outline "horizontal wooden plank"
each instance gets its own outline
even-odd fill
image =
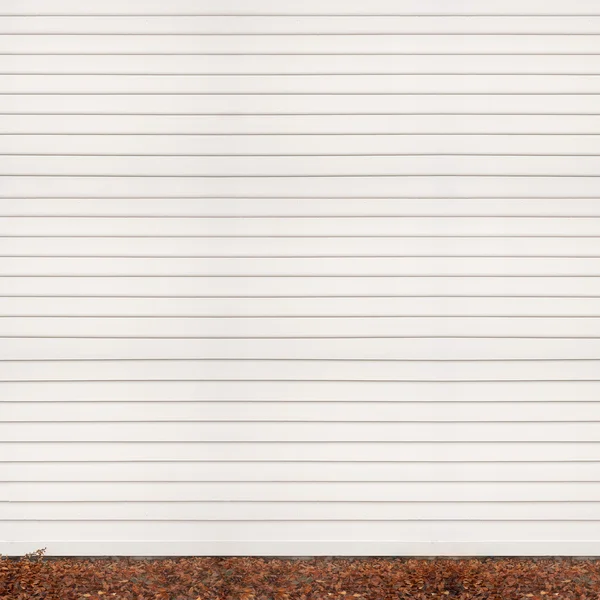
[[[12,554],[50,545],[50,553],[327,553],[332,554],[593,553],[600,530],[594,503],[600,502],[598,339],[598,218],[600,138],[594,97],[600,90],[597,52],[600,12],[589,0],[523,0],[447,7],[436,0],[400,0],[296,2],[173,0],[169,7],[150,0],[83,8],[71,0],[0,2],[5,38],[1,41],[0,154],[5,154],[0,205],[0,272],[7,291],[0,295],[0,411],[0,501],[6,503],[0,552]]]
[[[173,217],[330,217],[334,216],[373,217],[377,216],[390,217],[440,216],[467,217],[600,217],[600,198],[566,199],[538,198],[511,198],[488,200],[475,198],[465,199],[379,198],[128,198],[30,198],[26,199],[0,198],[0,216],[5,217],[27,216],[58,217],[162,217],[166,219]],[[250,242],[238,240],[233,249],[228,241],[217,254],[227,254],[226,248],[233,252],[241,244],[251,243],[258,248],[264,248],[258,254],[277,256],[279,246],[295,243],[300,249],[299,256],[322,244],[343,244],[344,240],[302,241],[269,239],[268,246],[258,246],[261,240]],[[480,240],[461,240],[475,247],[503,243],[501,255],[507,256],[514,252],[516,240],[508,242],[484,238]],[[170,244],[178,246],[183,243],[181,255],[201,255],[206,241],[194,241],[195,252],[188,251],[184,238]],[[575,242],[583,255],[591,247],[600,252],[600,241],[582,238]],[[362,254],[361,240],[345,241],[348,255]],[[551,241],[553,250],[547,252],[547,256],[560,255],[561,245],[574,242],[559,238]],[[22,240],[31,246],[31,253],[59,242],[44,241],[42,246],[30,240]],[[525,243],[540,249],[548,247],[546,240],[523,240],[519,248]],[[426,241],[433,254],[447,242],[442,239]],[[156,238],[150,242],[156,249],[152,254],[161,255],[160,249],[166,242]],[[83,238],[80,242],[82,255],[95,253],[86,251],[85,243],[102,243]],[[388,245],[383,255],[402,255],[403,251],[391,252]],[[142,244],[142,240],[125,240],[129,245]],[[382,244],[381,240],[370,240],[368,245]],[[398,244],[406,243],[396,239],[393,246],[402,249]],[[3,239],[0,243],[19,243],[18,238],[10,242]],[[119,244],[118,240],[111,240],[110,245]],[[52,252],[40,252],[38,257]],[[586,162],[581,157],[573,160]],[[14,159],[6,158],[6,164]]]
[[[600,276],[600,258],[559,258],[453,257],[449,258],[411,257],[296,258],[292,257],[278,258],[155,258],[150,261],[144,258],[76,257],[57,258],[49,257],[9,257],[0,259],[0,276],[161,276],[165,277],[180,276],[230,277],[235,276],[280,276],[284,277],[303,276],[327,277],[352,276],[374,277],[379,276],[555,276]]]
[[[12,198],[40,197],[42,189],[44,197],[52,198],[101,197],[139,197],[162,198],[167,196],[184,197],[298,197],[319,198],[324,196],[336,198],[390,197],[461,198],[469,197],[488,198],[535,198],[539,197],[560,198],[600,198],[600,177],[549,176],[545,177],[509,176],[392,176],[386,177],[160,177],[50,177],[4,176],[1,197]],[[481,235],[490,235],[483,230]],[[582,230],[577,235],[585,235]]]
[[[329,361],[305,359],[289,360],[203,360],[123,361],[119,360],[46,362],[42,361],[8,361],[0,363],[0,381],[85,381],[108,380],[127,381],[180,380],[335,381],[433,381],[547,380],[570,381],[598,379],[600,358],[575,361],[502,361],[488,362],[456,361],[434,362],[426,360],[416,361]],[[412,327],[418,331],[455,331],[460,327],[464,331],[480,331],[476,322],[457,319],[459,323],[450,325],[427,322],[423,324],[408,323],[404,334]],[[557,330],[593,333],[593,320],[586,331],[585,318],[573,325],[560,323]],[[334,324],[324,323],[322,329],[333,333],[353,331],[353,324],[342,324],[338,327]],[[392,332],[396,321],[384,318],[382,326],[372,328],[371,335],[377,335],[386,325]],[[213,327],[223,330],[225,338],[236,334],[236,323]],[[553,320],[535,319],[543,322],[530,329],[552,331]],[[278,332],[278,323],[271,326],[263,323],[258,336]],[[105,328],[98,322],[96,331],[98,335],[110,335],[111,325],[110,321]],[[2,324],[0,332],[20,334],[18,323],[13,329]],[[65,336],[80,324],[75,323],[64,328]],[[213,328],[206,324],[204,335],[211,335]],[[307,331],[319,325],[309,321],[306,326]],[[368,329],[368,323],[359,323],[357,328]],[[136,329],[125,321],[123,329]],[[518,326],[509,321],[507,328]],[[294,328],[301,331],[302,323]],[[486,328],[484,319],[480,330]],[[501,324],[496,324],[497,330],[501,331]],[[193,331],[194,323],[188,326]],[[176,335],[174,326],[171,335]],[[35,323],[28,331],[36,328]]]
[[[600,170],[600,156],[361,156],[325,157],[321,156],[220,157],[158,157],[126,156],[122,157],[74,156],[8,156],[3,158],[0,175],[33,175],[158,176],[210,177],[227,176],[304,176],[312,177],[349,176],[451,175],[542,176],[595,176]]]
[[[600,442],[563,442],[559,444],[551,442],[440,442],[280,442],[165,442],[161,443],[145,442],[60,442],[0,442],[0,461],[26,462],[43,460],[47,461],[94,462],[99,460],[116,463],[124,461],[215,461],[219,462],[238,461],[317,461],[365,462],[380,461],[473,461],[477,462],[496,461],[522,462],[533,461],[587,461],[600,459]],[[57,497],[51,496],[47,501],[55,501]],[[189,496],[183,495],[182,500],[190,500]],[[489,501],[491,497],[483,497],[482,501]],[[175,494],[170,500],[178,500]],[[590,500],[587,494],[582,500]],[[543,496],[537,500],[547,500]]]
[[[372,277],[368,278],[338,277],[332,278],[320,277],[284,278],[270,277],[193,278],[171,277],[167,278],[119,277],[60,277],[12,277],[0,279],[3,290],[9,290],[10,295],[139,296],[149,295],[158,297],[191,296],[221,297],[226,296],[244,297],[251,296],[316,296],[437,295],[496,295],[537,296],[541,295],[600,296],[600,281],[594,277],[571,277],[567,279],[554,277],[401,277]],[[426,242],[432,238],[422,238]]]
[[[0,237],[0,255],[5,256],[21,256],[40,257],[44,256],[169,257],[238,257],[243,256],[270,257],[403,256],[429,256],[433,257],[460,256],[585,257],[600,256],[600,239],[596,237],[547,237],[543,238],[479,237],[444,238],[440,237],[323,238],[238,238],[233,245],[230,238],[112,238],[108,237],[94,238],[38,238],[26,237]],[[0,198],[0,205],[4,213],[37,214],[47,213],[52,206],[52,214],[66,214],[69,207],[67,202],[56,206],[44,200],[8,200],[5,205]],[[92,212],[96,206],[98,212],[122,205],[122,211],[116,210],[114,214],[123,214],[131,204],[123,200],[100,200],[74,201],[79,207],[78,214]],[[321,200],[324,210],[330,205],[333,212],[358,213],[361,203],[353,205],[352,201],[331,201]],[[576,200],[559,201],[565,208],[556,210],[552,205],[540,200],[532,200],[548,208],[546,213],[567,211],[569,206],[573,206],[573,213],[584,212],[585,205],[578,205]],[[503,206],[512,211],[513,205],[505,201],[493,204],[480,201],[474,212],[484,213]],[[132,214],[153,211],[152,201],[142,201],[131,209]],[[179,203],[185,206],[184,201],[158,201],[157,210],[161,204],[176,212]],[[310,201],[294,201],[298,213],[311,211]],[[386,205],[373,200],[371,212],[382,215]],[[227,210],[226,201],[207,201],[213,204],[212,211]],[[354,289],[359,296],[377,295],[377,290]],[[248,209],[260,210],[263,205],[259,202],[247,201]],[[250,286],[243,295],[251,295],[258,290],[255,285],[245,282]],[[532,287],[516,291],[518,296],[532,294]],[[576,294],[576,290],[563,290],[558,295]],[[402,206],[401,201],[390,200],[390,205]],[[280,204],[282,213],[287,202],[274,200]],[[427,201],[422,200],[424,213],[428,210]],[[517,200],[526,208],[528,204],[527,200]],[[345,287],[334,295],[344,295]],[[299,292],[292,287],[289,296]],[[591,205],[587,214],[596,212]],[[492,296],[497,288],[489,288]],[[300,290],[300,295],[307,295],[305,290]],[[99,292],[92,287],[90,293]],[[411,294],[409,290],[399,295]]]
[[[81,114],[193,114],[339,114],[408,114],[437,113],[470,114],[595,114],[599,108],[595,96],[579,95],[547,95],[542,103],[537,95],[511,94],[492,95],[486,94],[425,95],[413,94],[391,95],[370,95],[360,94],[340,96],[317,94],[308,95],[190,95],[162,94],[146,95],[141,105],[137,95],[4,94],[0,96],[0,113]],[[568,150],[569,141],[577,143],[579,151],[584,151],[593,140],[561,138],[559,142],[563,145],[563,152]],[[199,150],[199,140],[187,138],[174,140],[182,152],[189,147]],[[216,151],[228,140],[205,140],[205,149]],[[543,138],[535,148],[535,152],[551,152],[550,140]],[[88,141],[58,138],[64,145],[71,140],[73,148],[81,148]],[[149,153],[146,137],[139,145],[138,153]],[[295,142],[309,148],[312,141],[301,138]],[[9,64],[14,64],[18,56],[24,58],[28,56],[9,54]],[[117,139],[118,144],[140,142],[135,139]],[[285,148],[284,139],[271,140],[279,148]],[[241,144],[241,150],[248,147],[248,140],[237,139],[236,143]],[[255,55],[253,59],[264,58],[279,58],[279,55]],[[153,61],[170,55],[153,55],[145,57]],[[117,60],[120,65],[130,55],[118,55]],[[323,137],[322,143],[330,142],[321,151],[331,147],[332,140]],[[95,140],[99,148],[111,138]],[[347,58],[354,62],[362,56],[353,54]],[[187,55],[177,55],[172,58],[178,62]],[[320,55],[315,57],[321,63],[328,55]],[[373,139],[370,144],[381,144],[386,141]],[[516,63],[520,65],[527,55],[521,55]],[[536,141],[525,136],[520,143]],[[485,146],[471,146],[482,152]],[[85,55],[86,61],[92,60],[94,55]],[[572,58],[579,61],[585,56],[577,55]],[[293,56],[285,55],[283,59],[292,61]],[[368,148],[366,140],[362,139],[363,149]],[[457,55],[461,62],[469,56]],[[376,55],[375,60],[383,59],[386,55]],[[171,146],[166,146],[162,151],[167,154]],[[457,144],[462,140],[454,140],[455,148],[461,148]],[[556,60],[561,57],[552,54],[551,59]],[[340,151],[353,149],[341,146]],[[410,55],[411,62],[419,56]],[[397,61],[401,55],[390,57]],[[159,141],[163,146],[167,139]],[[202,57],[192,56],[197,61]],[[260,141],[255,140],[255,149]],[[504,140],[505,146],[511,140]],[[127,151],[128,145],[121,152]]]
[[[0,4],[0,14],[5,15],[61,15],[66,14],[97,15],[198,14],[206,15],[237,14],[325,15],[338,14],[349,14],[362,16],[384,14],[406,14],[423,15],[432,14],[459,15],[484,14],[497,15],[510,14],[539,15],[587,15],[600,14],[594,0],[574,0],[568,3],[563,0],[494,0],[483,4],[474,0],[464,0],[458,5],[449,5],[438,0],[374,0],[367,5],[361,0],[280,0],[275,7],[264,0],[222,0],[217,6],[209,0],[172,0],[166,5],[159,0],[130,0],[125,6],[117,0],[106,0],[102,4],[91,9],[84,7],[76,0],[54,0],[50,3],[45,0],[22,0],[16,5],[9,0],[4,0]]]
[[[116,399],[125,399],[129,401],[176,400],[255,401],[320,401],[324,399],[331,401],[396,401],[400,398],[413,401],[478,401],[504,401],[508,398],[515,401],[597,401],[600,393],[600,383],[595,381],[507,381],[383,382],[281,381],[180,381],[97,381],[93,382],[77,381],[62,382],[56,381],[0,382],[0,390],[4,399],[31,401],[112,401]]]
[[[54,441],[142,441],[146,442],[181,441],[353,441],[410,441],[429,442],[436,441],[455,442],[476,441],[535,442],[540,441],[551,442],[597,441],[600,430],[600,422],[563,423],[559,422],[476,422],[423,422],[337,423],[277,422],[186,422],[91,422],[58,422],[54,423],[34,422],[0,422],[1,438],[5,441],[33,442]],[[524,480],[535,477],[537,466]],[[568,480],[568,474],[564,473],[558,479]],[[464,472],[460,466],[456,473]],[[416,468],[415,477],[421,472]]]
[[[319,401],[310,403],[262,402],[183,402],[171,401],[144,403],[123,401],[103,402],[27,402],[17,401],[0,403],[0,417],[4,422],[35,421],[80,421],[84,422],[103,421],[218,421],[243,420],[263,422],[278,421],[299,421],[322,422],[337,421],[365,423],[369,422],[424,421],[444,422],[463,421],[469,422],[506,421],[600,421],[600,402],[514,402],[508,401],[500,403],[446,402],[401,402],[395,403],[374,401],[359,403]],[[268,460],[282,460],[278,454],[274,452]],[[414,455],[411,460],[421,460],[420,456]],[[96,460],[104,460],[105,456],[99,455]],[[481,458],[472,456],[467,461]]]
[[[595,337],[600,336],[600,317],[472,317],[356,317],[256,318],[234,317],[224,319],[177,317],[102,318],[92,317],[10,317],[0,319],[0,336],[67,337],[104,337],[127,338],[134,337],[201,338],[215,337],[235,339],[269,337],[327,338],[332,337]],[[251,371],[257,373],[253,366]],[[226,371],[231,372],[228,365]]]
[[[376,316],[516,316],[520,317],[583,316],[600,316],[598,298],[448,298],[444,297],[430,298],[409,297],[403,298],[139,298],[0,297],[0,316],[81,316],[146,317],[159,316],[230,317],[234,316],[287,317],[326,316],[335,317]],[[201,358],[222,352],[229,358],[238,347],[238,357],[265,357],[261,350],[271,357],[289,357],[286,348],[295,358],[317,356],[335,357],[325,351],[321,344],[317,347],[303,344],[297,346],[264,339],[258,346],[226,343],[208,346],[193,341],[166,346],[161,356],[165,358],[183,352],[182,356]],[[142,355],[156,359],[160,346],[149,347],[144,343],[135,343],[83,346],[79,343],[65,341],[67,345],[39,347],[36,341],[25,347],[39,355],[50,352],[49,357],[63,357],[70,352],[70,357],[87,356],[98,347],[101,356],[106,356],[106,349],[114,348],[116,357],[130,358]],[[392,357],[390,353],[391,348],[397,347],[405,358],[408,349],[419,349],[399,343],[378,344],[364,347],[367,353],[375,347],[379,349],[379,358]],[[352,346],[333,340],[335,352],[345,356],[364,357],[360,346]],[[600,348],[594,344],[588,346],[561,346],[571,358],[575,347],[600,358]],[[536,351],[557,357],[557,347],[548,348],[547,342],[536,342]],[[0,356],[5,358],[18,349],[5,342],[0,350]],[[471,347],[452,342],[451,355],[460,348]],[[427,343],[425,355],[430,355],[437,346]],[[477,357],[484,348],[480,342],[472,358]],[[531,347],[524,351],[531,358]],[[508,348],[504,343],[495,348]],[[512,351],[522,351],[512,346]]]
[[[11,75],[3,76],[3,93],[14,94],[33,93],[76,94],[151,94],[155,93],[218,94],[298,94],[302,93],[335,94],[354,94],[358,93],[387,94],[407,93],[412,94],[447,94],[451,93],[476,94],[520,93],[525,94],[600,94],[600,75],[404,75],[294,75],[290,76],[274,75],[207,76],[113,75]],[[225,36],[229,48],[235,43],[230,36]]]
[[[269,541],[259,540],[230,542],[221,540],[201,541],[92,541],[51,541],[43,540],[9,541],[0,545],[4,554],[18,556],[31,552],[45,543],[47,556],[146,556],[150,553],[159,556],[247,556],[253,553],[262,556],[350,556],[425,556],[488,556],[496,554],[503,556],[517,555],[522,556],[593,556],[599,542],[578,540],[528,541],[517,540],[513,541],[436,541],[430,542],[416,541],[325,541],[320,537],[318,541]]]
[[[145,135],[150,134],[175,135],[298,135],[337,135],[356,134],[379,135],[446,134],[450,135],[481,134],[600,134],[600,115],[401,115],[225,115],[76,115],[0,115],[0,132],[8,134],[103,134]],[[219,176],[218,163],[222,158],[205,159],[216,163],[213,174]],[[286,158],[271,157],[270,162],[286,162]],[[374,92],[369,82],[365,81],[360,86]],[[10,161],[3,173],[10,174]],[[105,174],[119,175],[118,171],[112,174],[109,168]],[[165,78],[165,92],[170,78]],[[27,159],[12,158],[17,163]],[[48,162],[61,160],[47,158]],[[137,159],[149,162],[153,159]],[[502,174],[510,174],[510,168]],[[445,173],[442,168],[437,174]],[[532,76],[524,82],[536,78]],[[226,174],[236,174],[230,170]],[[600,74],[597,78],[600,87]]]
[[[0,138],[0,151],[4,154],[82,154],[186,156],[205,155],[241,156],[284,155],[300,156],[307,155],[366,155],[441,154],[544,155],[600,155],[600,135],[529,135],[525,134],[513,135],[434,135],[391,134],[379,135],[239,135],[56,135],[37,135],[33,133],[26,135],[3,134]],[[394,96],[392,101],[397,101],[398,96]],[[241,102],[250,97],[245,95]]]
[[[431,542],[415,541],[369,541],[363,540],[325,541],[320,537],[318,541],[269,541],[259,540],[230,542],[221,540],[199,541],[95,541],[52,541],[31,539],[26,541],[8,541],[0,544],[0,548],[5,555],[20,556],[46,544],[47,556],[147,556],[151,554],[158,556],[247,556],[253,553],[262,556],[363,556],[450,556],[488,556],[496,554],[502,556],[594,556],[598,541],[565,540],[541,541],[500,541],[496,540],[474,541],[435,541]]]
[[[11,503],[3,507],[3,515],[10,520],[28,519],[51,520],[83,520],[108,519],[139,520],[141,514],[145,519],[160,520],[286,520],[297,521],[318,519],[337,520],[410,520],[417,519],[530,520],[566,519],[575,520],[593,519],[597,514],[595,504],[573,505],[558,503],[530,503],[514,504],[490,503],[486,504],[466,503],[444,503],[423,505],[419,503],[385,504],[366,504],[346,502],[323,505],[312,503],[297,503],[281,504],[265,503],[237,504],[205,503],[198,505],[175,505],[167,503],[121,503],[117,504],[89,503],[73,506],[68,503],[40,504],[23,504]]]
[[[518,521],[508,522],[437,522],[425,521],[403,522],[379,522],[357,521],[323,523],[318,521],[298,522],[196,522],[83,522],[79,521],[76,527],[69,527],[68,542],[89,540],[131,543],[131,540],[159,542],[196,542],[203,541],[212,543],[216,539],[222,542],[230,542],[233,549],[237,543],[261,540],[311,542],[328,538],[340,541],[354,542],[356,548],[362,547],[357,542],[376,540],[392,542],[399,548],[398,541],[420,543],[424,538],[450,542],[456,540],[479,542],[490,539],[514,543],[523,537],[523,523]],[[600,532],[600,522],[531,521],[527,526],[530,541],[551,541],[555,540],[597,543]],[[29,540],[30,544],[37,543],[39,547],[54,541],[65,540],[65,523],[56,521],[36,521],[24,522],[6,521],[2,524],[4,540]]]
[[[268,502],[244,503],[116,503],[7,503],[1,506],[3,518],[11,520],[59,520],[82,521],[107,520],[139,521],[139,519],[157,521],[176,521],[180,520],[201,521],[234,520],[263,521],[275,520],[296,521],[324,520],[336,522],[341,520],[396,521],[427,520],[504,521],[541,521],[556,520],[579,521],[597,519],[599,503],[500,503],[449,502],[429,503],[362,503],[341,501],[333,503],[272,503]]]
[[[27,74],[45,73],[76,74],[101,74],[105,73],[124,74],[319,74],[393,73],[440,74],[446,73],[551,74],[600,74],[600,57],[596,55],[524,55],[515,60],[514,56],[502,55],[378,55],[218,55],[191,56],[185,55],[142,56],[138,55],[107,55],[89,56],[67,55],[0,55],[0,73]],[[545,102],[543,107],[538,107],[538,112],[548,112]],[[105,106],[101,112],[108,112]]]
[[[312,339],[254,339],[250,340],[232,339],[70,339],[11,338],[3,340],[0,349],[0,360],[115,359],[278,359],[323,359],[420,360],[483,360],[600,359],[600,339],[522,339],[464,338],[330,339],[319,339],[318,345]],[[421,298],[414,301],[426,304],[428,299]],[[26,303],[29,299],[19,298],[17,302]],[[69,302],[63,298],[56,298],[57,302]],[[588,300],[597,304],[597,299]]]
[[[88,16],[4,16],[0,30],[2,34],[107,35],[165,34],[186,35],[349,35],[453,34],[458,35],[536,34],[553,35],[600,34],[600,16],[563,15],[560,19],[536,14],[532,16],[471,16],[454,15],[452,19],[445,16],[420,15],[402,16],[379,16],[373,15],[368,18],[358,18],[354,16],[281,16],[247,15],[223,16],[157,15],[144,17],[125,15],[114,16],[96,15],[93,19]]]
[[[0,471],[3,481],[127,481],[156,482],[201,481],[216,482],[220,481],[319,482],[354,481],[366,483],[373,481],[438,481],[441,477],[445,481],[470,481],[482,479],[488,481],[527,481],[548,480],[557,481],[569,476],[573,480],[587,481],[598,477],[598,463],[382,463],[330,463],[326,462],[264,463],[183,463],[173,462],[129,463],[123,462],[119,464],[96,462],[87,464],[75,463],[28,462],[24,463],[1,463]]]
[[[574,217],[570,218],[536,217],[527,218],[513,217],[427,217],[304,217],[261,217],[250,219],[242,217],[177,217],[166,219],[147,217],[109,217],[100,219],[93,217],[62,217],[51,218],[41,217],[5,217],[0,224],[0,236],[152,236],[248,237],[309,236],[327,237],[364,236],[380,237],[389,236],[429,237],[442,236],[519,236],[523,237],[550,236],[599,236],[600,222],[597,217]],[[45,178],[24,178],[5,178],[7,188],[11,188],[10,179],[31,188],[40,190]],[[590,198],[596,185],[600,190],[600,178],[591,181],[580,178],[581,188],[587,182]],[[342,187],[339,181],[332,180],[331,185],[339,190],[352,183],[351,177]],[[67,189],[70,182],[76,183],[77,178],[65,178],[60,187]],[[390,189],[411,185],[387,182]],[[94,178],[88,178],[81,182],[91,189]],[[170,179],[157,180],[157,187],[164,187]],[[423,178],[423,182],[435,187],[435,179]],[[557,188],[569,178],[555,180]],[[292,182],[293,178],[279,180],[282,188],[284,181]],[[236,185],[241,187],[245,181],[242,177]],[[489,178],[490,190],[496,178]],[[152,179],[140,182],[150,186]],[[109,185],[111,178],[106,178],[105,185]],[[528,178],[518,180],[524,185]],[[444,192],[449,191],[440,183]],[[128,182],[126,177],[120,183]],[[546,183],[552,182],[550,177]]]
[[[134,462],[116,464],[111,462],[73,463],[36,462],[0,463],[0,475],[3,481],[148,481],[165,482],[188,481],[225,481],[322,482],[351,481],[362,482],[366,485],[374,481],[571,481],[597,481],[600,474],[600,462],[520,462],[516,463],[468,462],[359,462],[296,462],[292,463],[268,462],[251,463],[163,462],[144,463]],[[17,431],[23,428],[15,424]],[[131,426],[135,436],[136,427]],[[85,423],[82,429],[89,430]],[[92,438],[98,436],[92,432]]]
[[[442,499],[448,502],[472,501],[485,502],[553,501],[564,502],[597,502],[600,497],[600,484],[592,482],[476,482],[371,482],[367,485],[355,482],[303,483],[287,482],[285,486],[275,482],[248,482],[242,486],[237,483],[216,482],[212,483],[174,482],[163,483],[123,482],[5,482],[0,488],[2,501],[53,502],[156,502],[243,502],[269,501],[274,502],[337,502],[351,498],[357,502],[438,502]]]
[[[216,36],[146,35],[141,36],[121,35],[16,35],[4,36],[0,41],[0,52],[5,53],[62,53],[83,54],[108,53],[125,54],[129,53],[160,54],[198,53],[231,54],[321,54],[376,54],[380,53],[437,54],[455,53],[464,54],[500,53],[513,54],[595,54],[598,50],[598,39],[592,35],[470,35],[413,35],[407,33],[402,35],[337,35],[333,36],[319,35]]]

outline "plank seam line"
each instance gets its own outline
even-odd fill
[[[450,295],[442,294],[422,294],[380,295],[376,294],[370,295],[290,295],[174,295],[125,295],[63,294],[0,294],[0,298],[54,298],[89,299],[106,298],[133,299],[160,298],[167,299],[213,299],[217,298],[226,299],[309,299],[317,298],[338,299],[371,298],[375,299],[384,298],[451,298],[474,299],[508,298],[515,299],[595,299],[600,298],[598,295],[555,295],[497,294],[493,295],[461,294]]]
[[[10,32],[0,31],[1,35],[11,37],[49,37],[60,36],[97,37],[101,36],[120,37],[124,36],[131,37],[178,37],[182,36],[189,37],[259,37],[317,37],[325,36],[338,37],[386,37],[404,35],[415,37],[458,36],[481,37],[485,36],[502,37],[568,37],[572,36],[583,37],[598,37],[600,33],[572,32],[567,33],[563,31],[551,32],[488,32],[484,31],[475,33],[455,31],[451,32],[416,32],[408,30],[399,30],[386,32],[320,32],[316,31],[303,33],[282,31],[278,32],[225,32],[217,33],[195,32],[97,32],[82,31],[74,32]]]
[[[0,383],[6,384],[21,383],[146,383],[169,382],[179,383],[192,382],[215,383],[318,383],[443,383],[567,383],[599,383],[600,379],[474,379],[352,379],[189,379],[185,378],[169,379],[107,379],[1,379]]]
[[[287,463],[297,464],[308,463],[330,464],[334,465],[348,463],[386,464],[390,463],[397,464],[503,464],[546,464],[581,463],[585,464],[592,463],[600,463],[600,461],[595,459],[577,460],[493,460],[481,460],[477,461],[471,460],[382,460],[285,460],[214,460],[188,459],[126,460],[72,460],[2,460],[0,464],[19,464],[23,463],[34,464],[62,464],[101,463],[123,463],[127,464],[142,463],[196,463],[209,464],[232,463],[272,464]]]
[[[357,358],[248,358],[225,358],[221,357],[209,358],[125,358],[115,357],[113,358],[93,358],[11,359],[0,359],[0,363],[20,363],[75,362],[193,362],[304,362],[361,362],[384,363],[412,363],[416,362],[431,363],[469,363],[474,362],[497,363],[532,362],[595,362],[600,361],[600,357],[596,358],[532,358],[476,359],[446,359],[424,358],[419,359]],[[0,401],[1,405],[6,401]]]
[[[215,423],[238,424],[273,423],[293,423],[314,424],[327,423],[350,424],[356,423],[363,424],[363,421],[326,420],[278,419],[247,419],[243,420],[229,419],[196,419],[148,420],[141,419],[137,420],[100,420],[96,419],[88,421],[84,420],[23,420],[0,420],[1,424],[17,423],[60,424],[64,423],[75,424],[97,424],[134,423],[142,424],[155,423]],[[398,420],[383,419],[367,421],[368,423],[379,424],[395,423],[408,424],[422,423],[427,424],[474,424],[478,423],[525,424],[529,423],[542,424],[562,424],[566,423],[575,424],[599,424],[600,420],[572,420],[568,421],[560,420],[484,420],[477,421],[473,420],[410,420],[404,419]]]
[[[297,13],[234,12],[214,13],[210,12],[188,13],[95,13],[88,12],[84,13],[43,13],[39,12],[31,13],[18,13],[8,12],[0,14],[4,17],[55,18],[82,18],[101,17],[105,18],[122,17],[156,17],[160,18],[201,17],[233,18],[238,17],[267,18],[297,17],[304,18],[328,18],[332,17],[355,18],[406,17],[419,19],[444,17],[461,18],[475,17],[480,18],[519,18],[524,17],[531,18],[564,17],[574,18],[591,17],[595,18],[600,17],[600,13],[461,13],[402,13]]]

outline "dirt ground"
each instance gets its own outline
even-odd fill
[[[41,552],[22,559],[0,558],[0,600],[116,600],[368,600],[477,599],[526,600],[596,600],[600,599],[600,560],[535,558],[531,559],[499,558],[477,559],[345,558],[272,559],[268,558],[192,558],[158,559],[109,558],[91,559],[67,558],[44,558]]]

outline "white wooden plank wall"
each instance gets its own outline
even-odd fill
[[[593,0],[106,0],[0,0],[0,554],[21,554],[45,546],[52,555],[185,554],[596,555],[600,547],[600,4]]]

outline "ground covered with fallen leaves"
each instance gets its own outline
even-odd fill
[[[600,600],[600,560],[562,559],[451,559],[324,558],[302,559],[236,558],[117,559],[46,559],[39,553],[20,559],[0,558],[0,600],[114,600],[406,600],[443,599],[530,600],[593,600]]]

